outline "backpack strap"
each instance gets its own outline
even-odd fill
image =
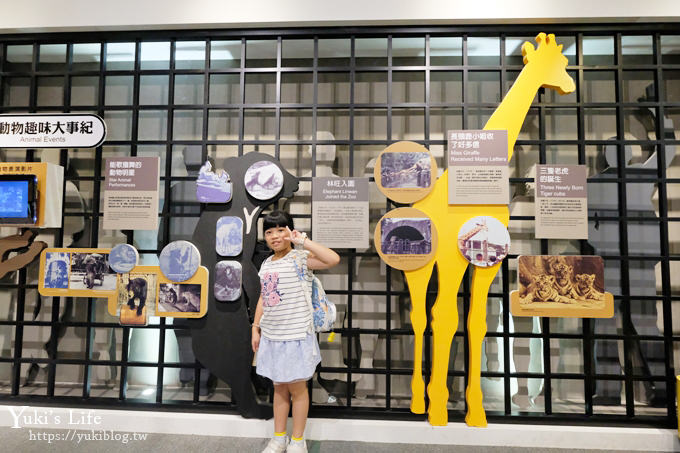
[[[312,295],[310,291],[308,291],[304,277],[304,264],[300,254],[294,251],[294,256],[293,261],[300,286],[307,302],[311,317],[311,322],[310,326],[311,330],[311,334],[315,332],[314,323],[314,312],[312,300]]]

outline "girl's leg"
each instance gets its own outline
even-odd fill
[[[290,399],[289,384],[274,384],[274,396],[273,407],[275,428],[275,432],[281,433],[286,431],[287,420],[290,408]]]
[[[292,404],[293,426],[292,437],[297,438],[303,437],[309,408],[309,396],[307,388],[307,381],[299,381],[301,382],[289,383],[288,386],[288,390],[292,398]]]

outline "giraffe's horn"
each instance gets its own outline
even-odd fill
[[[523,60],[524,64],[527,64],[532,55],[535,51],[534,45],[527,41],[523,44],[522,49]]]

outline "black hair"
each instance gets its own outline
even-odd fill
[[[263,232],[271,228],[278,227],[287,227],[291,230],[295,229],[294,228],[293,218],[286,211],[275,210],[265,216],[263,220]]]

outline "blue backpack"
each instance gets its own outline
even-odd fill
[[[336,320],[337,314],[335,304],[329,301],[318,277],[313,276],[311,296],[305,284],[303,269],[303,264],[299,254],[296,253],[294,262],[299,280],[303,291],[312,311],[313,327],[316,332],[326,332],[331,331]]]

